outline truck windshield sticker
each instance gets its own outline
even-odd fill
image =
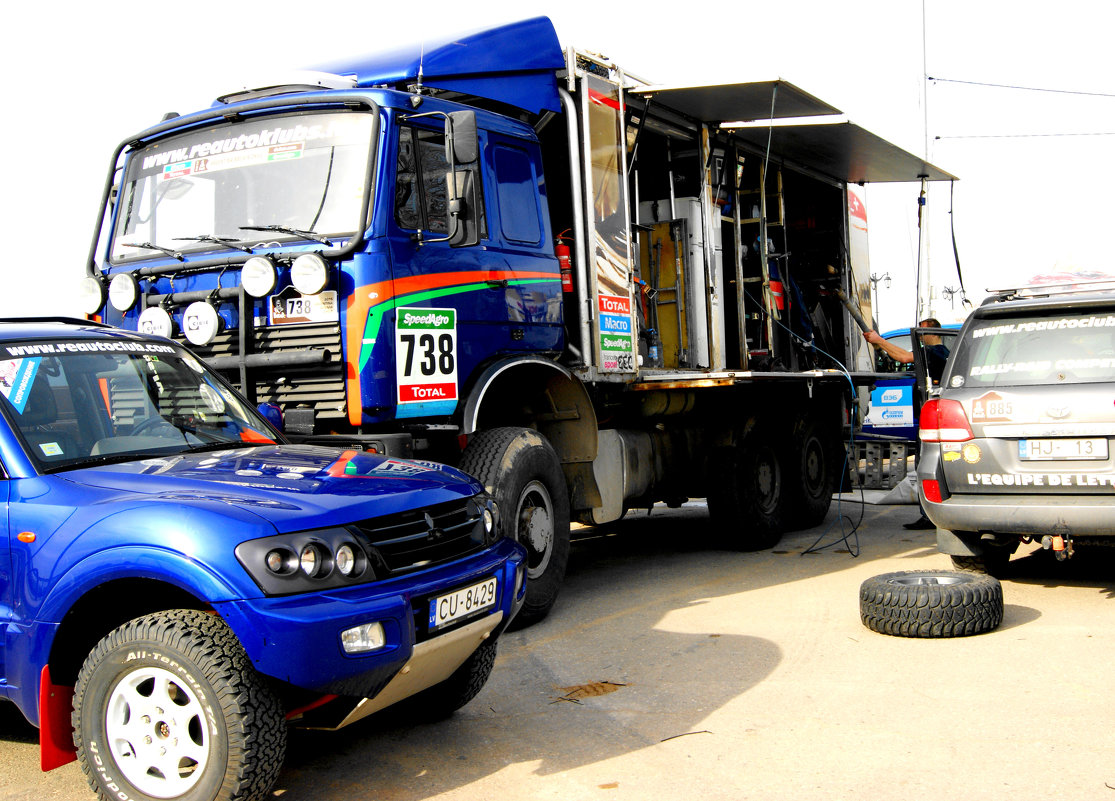
[[[450,415],[455,411],[458,397],[457,368],[456,309],[398,308],[396,322],[396,366],[398,393],[398,417],[415,416]]]
[[[274,161],[302,158],[304,147],[303,143],[256,148],[238,153],[227,153],[205,158],[200,158],[168,164],[160,175],[160,180],[167,180],[185,177],[194,174],[219,171]]]
[[[30,389],[38,372],[41,360],[40,356],[26,359],[17,359],[0,362],[0,391],[18,413],[23,414],[30,395]]]
[[[309,141],[316,145],[323,142],[333,145],[360,144],[367,138],[366,126],[359,118],[348,115],[330,115],[318,123],[287,126],[267,126],[241,132],[237,136],[190,143],[175,139],[171,146],[161,150],[153,149],[143,156],[142,167],[144,172],[159,172],[163,179],[180,176],[167,174],[183,165],[204,162],[203,168],[194,171],[226,169],[271,161],[287,160],[301,157]]]

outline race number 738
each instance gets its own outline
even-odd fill
[[[432,414],[451,414],[457,402],[456,309],[400,308],[397,312],[395,350],[398,393],[398,401],[400,405],[416,404],[409,409]]]
[[[423,376],[450,375],[455,372],[454,337],[448,333],[436,334],[428,333],[419,334],[409,333],[401,333],[398,338],[403,350],[403,375],[409,377],[415,375],[415,366]]]

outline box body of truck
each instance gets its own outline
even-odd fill
[[[538,619],[554,602],[567,558],[570,520],[604,524],[630,509],[702,496],[737,547],[767,547],[788,527],[811,526],[822,520],[841,472],[857,374],[871,370],[871,359],[853,319],[870,316],[864,216],[855,183],[952,177],[845,120],[828,125],[784,125],[787,119],[839,111],[785,81],[672,88],[652,86],[596,55],[561,47],[548,19],[537,18],[445,42],[327,67],[301,81],[220,98],[210,109],[170,119],[125,141],[114,154],[86,282],[90,309],[114,324],[181,337],[255,401],[281,407],[288,436],[404,456],[417,451],[478,475],[504,509],[503,526],[528,548],[528,594],[522,620]]]

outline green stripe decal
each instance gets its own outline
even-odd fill
[[[372,307],[369,310],[360,351],[358,370],[362,372],[370,358],[384,315],[395,308],[447,296],[492,289],[492,284],[485,282],[459,285],[414,293],[392,298]],[[514,279],[507,282],[507,286],[520,286],[530,284],[560,283],[560,278],[546,279],[531,278],[529,279]]]

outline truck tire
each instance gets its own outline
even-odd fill
[[[941,638],[973,635],[992,630],[1002,622],[1004,610],[1001,582],[990,576],[948,571],[901,571],[876,576],[863,581],[860,590],[860,610],[862,623],[871,630],[888,635],[923,638]]]
[[[785,460],[786,470],[786,527],[790,530],[810,528],[820,524],[828,513],[844,461],[844,451],[838,438],[825,431],[814,416],[805,415],[794,422],[789,449]]]
[[[124,799],[182,799],[186,801],[248,801],[265,798],[279,773],[286,750],[286,725],[282,706],[259,674],[255,672],[245,651],[228,626],[217,616],[193,610],[173,610],[137,618],[112,631],[91,651],[79,673],[73,701],[74,738],[80,765],[94,791],[105,801]]]
[[[743,551],[754,551],[772,547],[780,540],[783,530],[784,497],[781,459],[773,438],[766,433],[753,431],[738,446],[718,449],[711,465],[709,495],[707,499],[710,517],[728,546]]]
[[[447,718],[474,698],[486,683],[493,668],[497,652],[497,640],[491,639],[483,642],[479,647],[448,679],[423,691],[404,701],[406,712],[427,721],[435,721]]]
[[[535,430],[515,427],[502,427],[480,432],[471,438],[462,456],[460,470],[479,478],[499,506],[500,530],[503,535],[514,539],[527,549],[526,600],[511,626],[521,628],[543,619],[554,605],[565,574],[570,544],[569,500],[565,481],[557,455],[547,440]]]

